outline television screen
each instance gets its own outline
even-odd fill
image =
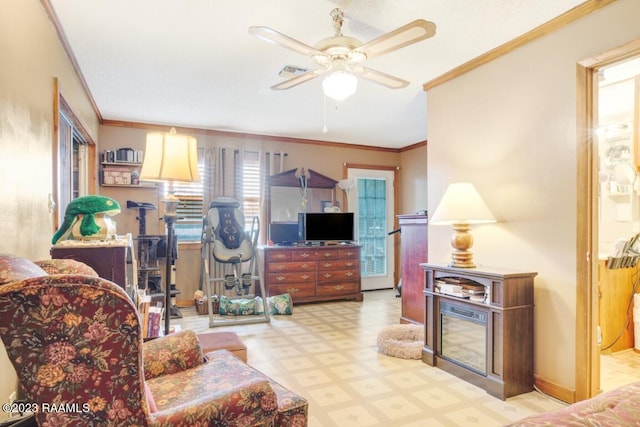
[[[307,213],[302,215],[304,223],[304,235],[306,241],[316,241],[325,242],[330,241],[349,242],[354,240],[354,217],[353,213]]]
[[[285,245],[294,243],[300,241],[298,230],[298,223],[271,223],[269,226],[269,238],[274,244],[279,245]]]

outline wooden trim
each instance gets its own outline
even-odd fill
[[[526,44],[563,27],[574,21],[610,4],[617,0],[589,0],[573,8],[561,15],[508,42],[481,55],[465,63],[442,75],[423,84],[423,90],[426,91],[455,78],[496,59]]]
[[[277,136],[225,131],[188,127],[175,127],[181,133],[194,133],[217,136],[222,136],[245,139],[248,137],[261,141],[285,142],[289,143],[304,144],[350,149],[377,151],[392,153],[399,153],[402,149],[394,148],[389,148],[347,143],[345,142],[337,142]],[[132,122],[113,120],[103,120],[101,124],[108,126],[131,128],[150,130],[157,130],[166,131],[169,126],[165,125],[152,124],[137,122]]]
[[[427,145],[427,140],[426,140],[419,142],[399,149],[401,153],[405,152],[418,148],[422,147]]]
[[[66,37],[56,13],[49,0],[40,0],[40,1],[55,29],[59,40],[74,70],[80,81],[82,87],[100,123],[102,123],[102,117],[95,101],[93,97],[75,56]]]
[[[534,374],[534,385],[536,389],[545,394],[551,396],[560,400],[564,402],[571,403],[576,403],[575,391],[559,385],[550,381],[539,375]]]
[[[52,196],[55,203],[52,210],[53,218],[53,233],[60,227],[59,218],[59,178],[58,180],[59,174],[59,140],[58,140],[60,121],[59,113],[60,109],[60,104],[59,83],[58,78],[53,78],[53,121],[52,144]]]
[[[598,180],[597,149],[592,130],[597,122],[597,77],[599,69],[625,60],[640,55],[640,39],[638,39],[581,61],[577,65],[576,75],[577,85],[576,115],[577,133],[576,140],[577,162],[577,207],[576,230],[578,238],[576,244],[576,382],[575,399],[579,401],[596,395],[600,387],[600,354],[597,342],[598,290],[597,275],[598,261],[597,257],[598,213]]]

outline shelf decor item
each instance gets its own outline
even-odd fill
[[[469,231],[472,224],[479,224],[496,222],[495,218],[471,182],[450,184],[433,215],[430,224],[435,225],[452,225],[454,230],[451,240],[451,244],[454,249],[452,253],[450,267],[465,268],[474,268],[473,255],[469,249],[473,246],[473,238]]]
[[[197,162],[197,139],[190,136],[177,134],[175,128],[171,128],[170,132],[155,132],[147,134],[145,155],[139,178],[142,181],[153,181],[170,183],[175,182],[190,182],[199,181]],[[167,230],[167,249],[165,277],[165,302],[164,331],[166,336],[169,332],[170,326],[170,317],[167,310],[171,307],[171,281],[172,265],[175,261],[173,251],[175,244],[175,235],[174,224],[177,219],[177,208],[180,201],[171,191],[162,201],[165,205],[165,212],[163,216]]]

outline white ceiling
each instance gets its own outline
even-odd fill
[[[427,139],[426,96],[422,84],[546,22],[580,4],[582,0],[180,0],[50,0],[101,115],[104,119],[289,137],[393,148],[401,148]],[[254,25],[268,26],[309,45],[334,34],[329,11],[338,6],[346,9],[343,33],[365,42],[418,18],[434,22],[438,28],[434,37],[367,62],[367,67],[411,81],[409,87],[393,90],[361,79],[357,93],[338,105],[322,95],[320,78],[285,91],[273,91],[268,88],[281,81],[278,72],[286,65],[315,68],[311,59],[249,35],[248,27]],[[328,132],[322,132],[326,120]]]

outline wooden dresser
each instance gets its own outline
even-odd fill
[[[265,293],[270,296],[289,293],[295,303],[313,302],[346,299],[352,299],[362,302],[360,265],[360,247],[353,245],[345,246],[337,245],[335,246],[274,247],[262,247],[264,264]]]

